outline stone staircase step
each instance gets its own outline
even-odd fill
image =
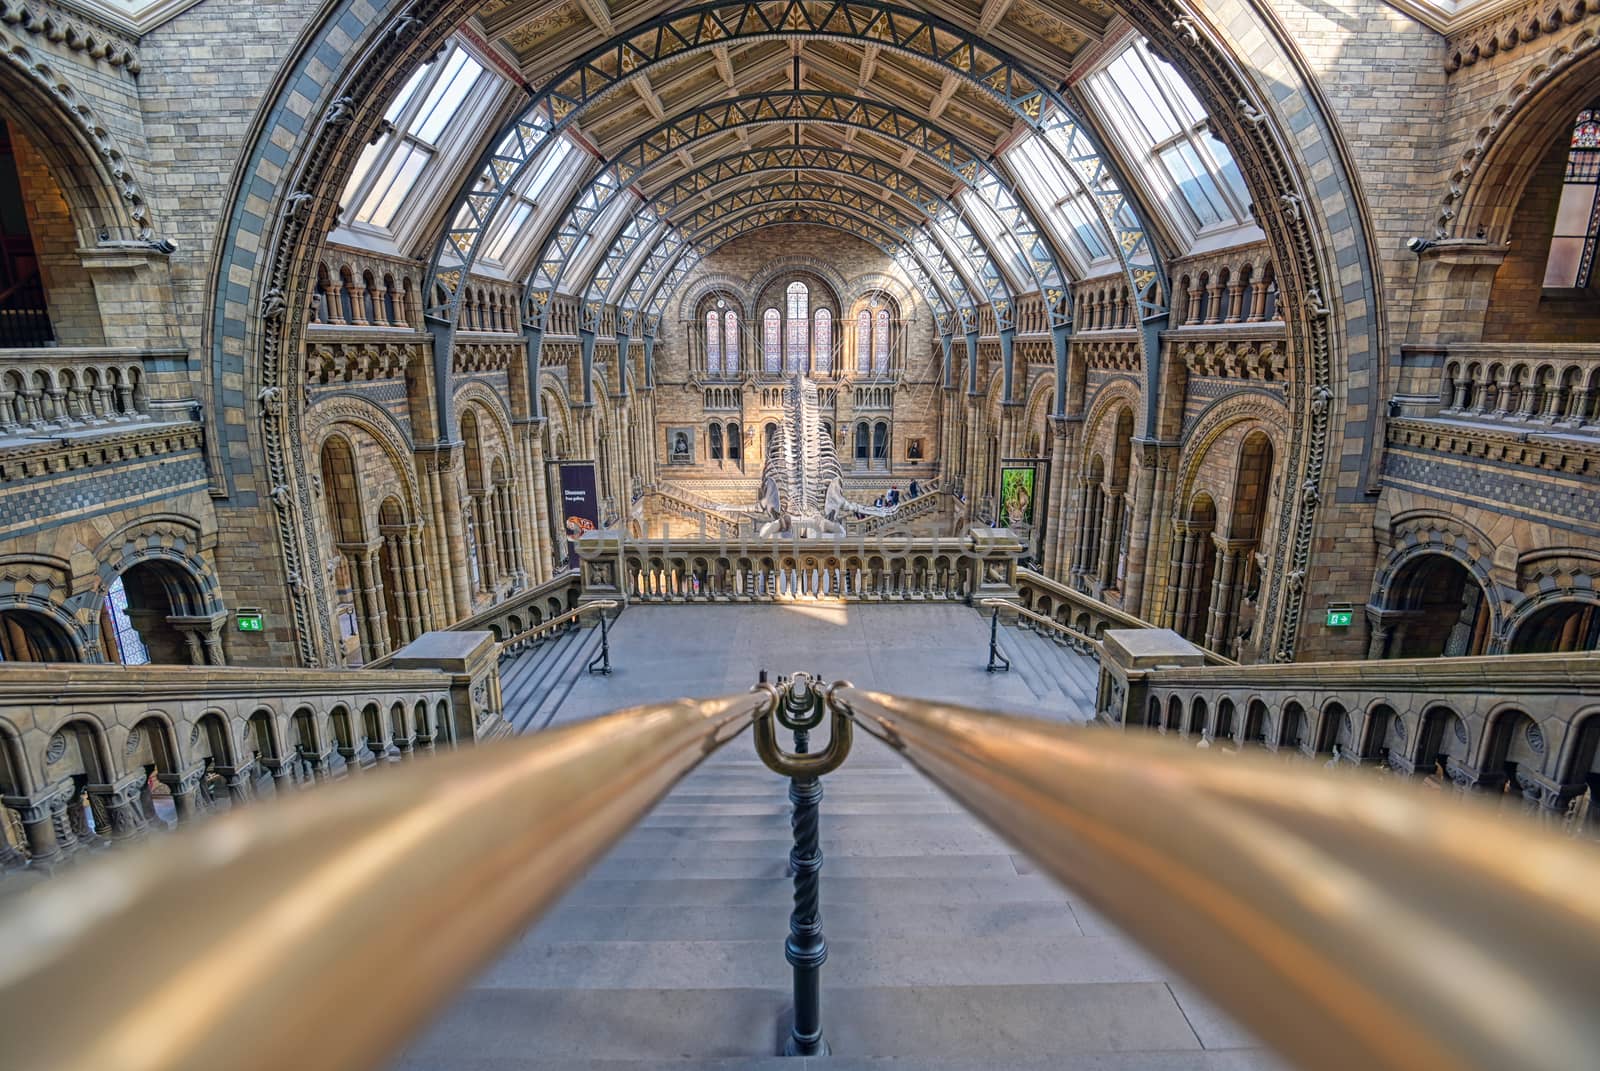
[[[1062,897],[1059,889],[1047,878],[1039,874],[996,877],[934,878],[834,878],[825,875],[821,880],[823,905],[850,903],[872,908],[905,904],[952,903],[956,904],[1036,901]],[[786,878],[746,878],[734,879],[665,879],[647,882],[623,880],[586,880],[582,886],[586,902],[624,908],[639,905],[764,906],[779,910],[784,918],[792,905],[792,883]]]
[[[848,910],[824,903],[825,928],[830,940],[916,938],[931,935],[1042,938],[1082,936],[1077,911],[1054,896],[1047,899],[955,904],[911,903],[872,906],[851,904]],[[741,940],[781,942],[787,931],[786,917],[764,906],[639,905],[619,913],[614,907],[584,903],[581,896],[550,913],[530,934],[548,945],[571,941],[650,941]]]
[[[878,741],[858,732],[848,763],[824,781],[822,915],[831,953],[823,972],[824,1029],[834,1055],[827,1059],[779,1059],[793,995],[784,945],[794,893],[786,862],[793,844],[787,783],[760,763],[745,736],[713,756],[655,807],[535,926],[512,943],[409,1049],[394,1071],[1179,1071],[1282,1071],[1282,1065],[1069,890],[1065,891]],[[1092,716],[1096,662],[1039,634],[1006,629],[1001,642],[1016,659],[1012,674],[982,672],[987,623],[966,608],[853,608],[816,625],[804,646],[787,642],[796,614],[648,608],[630,614],[612,636],[620,670],[604,680],[581,672],[596,630],[573,636],[506,676],[525,699],[517,723],[535,731],[571,691],[561,723],[672,691],[711,695],[739,689],[751,665],[789,664],[798,651],[807,665],[907,694],[929,694],[979,707],[1007,706],[1061,722]],[[737,640],[737,655],[693,655],[699,630]],[[812,749],[826,746],[824,728],[813,735]]]
[[[1086,984],[902,987],[826,987],[824,1008],[828,1042],[838,1057],[894,1057],[905,1067],[925,1067],[929,1060],[982,1060],[988,1069],[999,1061],[1092,1053],[1163,1052],[1199,1057],[1203,1048],[1171,990],[1160,981]],[[465,1051],[503,1067],[534,1052],[567,1068],[576,1060],[666,1060],[674,1054],[699,1059],[763,1059],[777,1051],[791,999],[785,986],[739,988],[544,989],[473,987],[455,1004],[451,1015],[427,1032],[409,1051],[407,1068],[449,1068],[453,1057]]]
[[[918,855],[829,856],[823,851],[828,873],[837,878],[900,878],[930,876],[967,877],[1021,876],[1011,854],[922,856]],[[640,881],[788,877],[787,849],[764,858],[661,858],[644,861],[634,858],[607,859],[590,871],[594,879],[632,879]]]
[[[553,1060],[527,1056],[509,1059],[454,1058],[442,1063],[424,1063],[407,1059],[396,1065],[396,1071],[642,1071],[659,1068],[675,1071],[1284,1071],[1284,1065],[1259,1049],[1228,1049],[1212,1051],[1147,1051],[1061,1054],[1045,1058],[994,1059],[990,1058],[945,1060],[920,1056],[907,1058],[833,1056],[818,1058],[749,1057],[717,1059],[679,1058],[652,1056],[636,1060],[587,1059],[564,1057]]]
[[[574,642],[559,668],[554,668],[547,678],[548,684],[529,725],[534,731],[548,726],[572,691],[579,677],[586,674],[588,663],[600,649],[602,638],[601,631],[597,626],[580,629],[574,635]]]
[[[1121,939],[1083,936],[1018,938],[924,934],[898,938],[829,939],[828,989],[903,987],[976,987],[1161,982],[1165,969]],[[683,987],[721,989],[758,988],[785,974],[783,938],[787,921],[780,915],[771,920],[771,936],[761,940],[622,941],[546,944],[528,940],[512,949],[478,979],[478,988],[645,990]],[[827,918],[844,916],[845,908],[836,905]]]

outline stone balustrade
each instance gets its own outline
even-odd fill
[[[738,520],[721,512],[713,506],[703,505],[698,496],[691,498],[676,490],[658,487],[647,493],[647,516],[676,518],[687,522],[686,528],[701,538],[737,538],[743,526]],[[669,531],[658,523],[651,526],[654,532]]]
[[[60,347],[47,349],[0,350],[0,435],[24,435],[150,419],[150,404],[145,389],[144,350],[100,347]]]
[[[1110,629],[1134,630],[1155,628],[1149,622],[1073,589],[1032,570],[1018,569],[1017,582],[1020,593],[1019,600],[1024,607],[1049,618],[1082,634],[1099,639]],[[1207,665],[1236,665],[1232,660],[1202,648],[1195,648],[1201,651]]]
[[[850,536],[816,539],[762,539],[748,535],[735,542],[625,541],[612,532],[589,533],[580,542],[584,598],[653,603],[777,602],[803,601],[868,602],[968,601],[1016,597],[1016,563],[1024,548],[1007,529],[973,528],[961,537],[880,537]]]
[[[1600,653],[1308,663],[1213,667],[1204,665],[1205,653],[1169,629],[1110,630],[1105,633],[1097,714],[1101,721],[1205,740],[1219,746],[1262,749],[1427,776],[1471,790],[1516,796],[1529,806],[1559,815],[1582,810],[1585,819],[1600,815],[1592,770],[1600,737]]]
[[[192,667],[0,664],[0,827],[0,867],[27,864],[46,871],[85,848],[135,839],[171,820],[182,823],[215,808],[337,777],[356,775],[375,764],[503,735],[509,728],[500,716],[495,646],[488,632],[428,633],[392,656],[390,669],[350,671]]]
[[[1436,347],[1405,346],[1402,353],[1402,373],[1396,400],[1400,415],[1498,421],[1536,429],[1600,430],[1600,349],[1591,344],[1536,343],[1459,343]]]

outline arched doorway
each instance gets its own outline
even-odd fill
[[[1485,591],[1465,566],[1446,554],[1424,553],[1403,565],[1390,586],[1390,605],[1395,623],[1384,657],[1395,658],[1480,655],[1486,651],[1490,639],[1491,611]]]
[[[219,620],[207,612],[207,601],[199,581],[183,564],[163,559],[150,559],[134,563],[111,581],[102,604],[100,624],[103,650],[108,661],[129,665],[195,665],[222,664]]]
[[[1556,602],[1541,608],[1526,616],[1516,628],[1509,645],[1510,653],[1555,653],[1600,650],[1600,604],[1574,600]]]
[[[387,615],[383,600],[383,583],[378,552],[381,545],[369,540],[361,496],[360,471],[350,441],[340,435],[331,435],[322,446],[320,462],[327,525],[334,545],[333,594],[340,652],[346,666],[363,665],[389,651]]]
[[[1205,628],[1205,647],[1235,657],[1250,643],[1255,621],[1255,602],[1260,587],[1261,569],[1257,554],[1264,532],[1274,455],[1272,444],[1265,433],[1256,429],[1244,438],[1237,459],[1227,533],[1217,548],[1212,570],[1216,587]]]
[[[38,611],[18,608],[0,611],[0,662],[82,662],[79,649],[66,628],[50,617]]]

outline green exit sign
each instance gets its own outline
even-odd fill
[[[1346,628],[1351,626],[1353,622],[1353,610],[1348,608],[1329,608],[1326,612],[1326,626],[1332,628]]]
[[[237,629],[242,632],[261,632],[264,628],[264,615],[260,613],[242,613],[237,614]]]

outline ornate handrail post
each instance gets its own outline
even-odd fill
[[[608,676],[612,673],[609,645],[608,618],[603,608],[599,612],[599,621],[602,638],[601,648],[597,655],[588,663],[587,671],[591,674],[599,673]]]
[[[824,752],[807,754],[810,730],[820,724],[830,705],[811,676],[797,672],[781,692],[766,683],[764,674],[758,687],[771,693],[771,703],[757,718],[755,738],[758,754],[769,768],[790,779],[789,798],[793,805],[792,822],[794,845],[788,860],[794,879],[793,908],[784,953],[793,970],[794,1008],[789,1038],[783,1047],[785,1056],[817,1056],[830,1054],[821,1026],[821,967],[828,957],[820,913],[820,876],[823,860],[820,844],[820,805],[823,795],[821,777],[841,765],[848,753],[852,738],[852,725],[842,710],[834,708],[830,740]],[[797,753],[786,753],[778,746],[774,722],[795,732]]]
[[[1111,629],[1104,633],[1095,716],[1100,723],[1123,727],[1144,725],[1148,717],[1149,677],[1157,669],[1177,667],[1202,667],[1206,665],[1206,652],[1170,629]]]
[[[1011,668],[1010,660],[1000,651],[998,643],[999,607],[997,602],[992,609],[990,625],[989,650],[989,658],[986,671],[992,673],[997,671],[1006,672]]]

